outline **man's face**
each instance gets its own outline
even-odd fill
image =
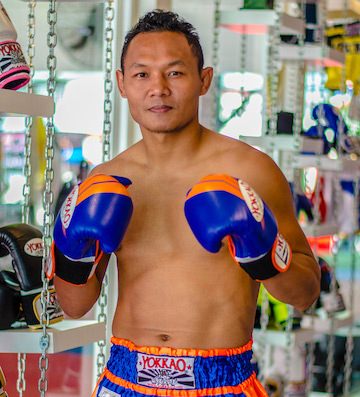
[[[121,96],[127,98],[132,116],[142,129],[154,132],[167,132],[178,131],[197,119],[198,111],[199,96],[206,93],[210,85],[212,74],[212,68],[204,68],[199,75],[197,60],[184,35],[173,32],[151,32],[138,34],[130,43],[124,62],[124,70],[116,72]]]

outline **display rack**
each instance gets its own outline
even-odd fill
[[[351,172],[354,176],[360,172],[360,159],[353,159],[346,157],[339,159],[332,159],[325,155],[311,155],[295,154],[293,157],[293,167],[298,168],[315,167],[321,170],[327,171],[342,172]]]
[[[0,89],[0,117],[11,116],[27,116],[50,117],[54,114],[55,108],[54,100],[51,97],[42,95],[32,94],[21,92],[5,89]]]
[[[347,8],[348,9],[344,10],[344,0],[327,0],[327,19],[340,19],[349,18],[360,19],[360,0],[347,0]]]
[[[343,310],[345,311],[339,312],[334,314],[332,318],[328,317],[324,318],[319,316],[313,316],[305,315],[302,320],[302,327],[312,327],[314,332],[321,334],[330,334],[341,328],[351,326],[354,320],[352,313],[347,310]]]
[[[252,146],[262,147],[266,150],[288,150],[292,151],[299,150],[305,152],[310,152],[319,154],[323,152],[323,141],[320,139],[313,139],[308,137],[302,136],[297,139],[292,135],[279,134],[274,136],[267,136],[253,137],[239,136],[240,140]]]
[[[234,32],[249,34],[266,34],[269,27],[274,26],[277,21],[275,10],[254,10],[236,9],[238,10],[224,11],[220,11],[220,26]],[[303,33],[305,26],[304,22],[300,19],[289,15],[283,12],[280,16],[280,32],[283,34],[298,34]]]
[[[323,224],[313,224],[303,225],[302,228],[306,237],[317,237],[333,235],[337,233],[339,228],[338,224],[332,223],[325,223]]]
[[[254,329],[253,335],[255,343],[259,339],[264,337],[263,341],[267,344],[272,346],[285,348],[291,346],[301,346],[306,343],[310,342],[314,339],[315,333],[313,329],[307,328],[300,328],[300,329],[289,332],[289,335],[281,330],[267,330],[264,332],[259,329]]]
[[[286,44],[282,43],[279,47],[279,51],[280,59],[286,61],[296,60],[300,61],[304,60],[308,63],[316,64],[327,67],[333,67],[340,66],[344,65],[345,61],[345,55],[344,53],[334,49],[327,46],[323,47],[319,44],[306,44],[300,49],[298,45]]]
[[[93,343],[106,338],[105,324],[96,320],[64,320],[48,328],[49,340],[49,346],[48,353],[56,353]],[[27,328],[23,329],[16,329],[0,331],[0,352],[5,353],[15,353],[19,352],[26,353],[41,353],[40,345],[41,329],[35,330]]]

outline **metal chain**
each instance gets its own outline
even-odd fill
[[[291,372],[290,370],[292,366],[292,352],[293,348],[292,337],[293,323],[294,311],[294,307],[290,305],[287,305],[288,317],[286,324],[285,333],[286,338],[285,355],[285,387],[288,385],[291,380]]]
[[[18,353],[18,366],[17,364],[18,370],[18,378],[16,383],[16,387],[19,394],[19,397],[22,397],[26,389],[25,371],[26,367],[26,354],[24,353]]]
[[[112,107],[113,109],[111,95],[113,88],[113,81],[112,77],[113,67],[113,51],[114,33],[113,24],[115,12],[113,0],[108,0],[105,5],[104,14],[105,12],[105,29],[104,33],[106,45],[105,50],[105,54],[104,67],[105,71],[104,94],[104,111],[103,134],[103,161],[109,161],[111,153],[110,142],[112,127],[111,119]],[[106,312],[108,292],[108,286],[109,282],[107,273],[106,273],[103,281],[100,295],[98,301],[98,305],[100,309],[98,316],[98,321],[107,324],[107,316]],[[106,357],[105,353],[106,347],[106,340],[102,340],[97,342],[99,349],[96,362],[97,366],[97,376],[100,377],[104,369],[106,361]]]
[[[309,396],[312,390],[313,384],[313,370],[315,362],[315,340],[311,340],[308,344],[307,354],[306,359],[306,396]],[[315,319],[315,309],[316,303],[315,301],[309,310],[308,310],[310,317],[310,329],[314,329]]]
[[[25,182],[23,188],[22,222],[23,223],[29,223],[30,202],[31,184],[31,164],[30,160],[31,152],[31,137],[30,132],[32,124],[32,116],[25,117],[25,132],[24,155],[24,168],[23,170],[25,178]],[[33,86],[32,81],[34,74],[34,68],[33,61],[35,54],[35,14],[36,0],[29,0],[28,5],[28,15],[27,19],[28,27],[27,34],[28,32],[28,46],[27,51],[28,59],[28,63],[30,70],[30,79],[27,86],[27,91],[30,95],[33,91]],[[26,389],[25,373],[26,367],[26,353],[18,353],[17,357],[18,369],[18,378],[16,384],[16,388],[20,397],[22,397]]]
[[[343,396],[348,397],[350,394],[352,371],[354,345],[353,328],[351,324],[349,327],[348,334],[346,340],[346,348],[344,370],[344,375]],[[353,315],[354,309],[354,289],[356,266],[357,253],[356,250],[356,234],[353,230],[351,238],[351,261],[350,276],[349,299],[349,310],[352,316]],[[353,208],[355,219],[358,219],[359,188],[359,181],[358,176],[354,182],[354,201]]]
[[[32,116],[25,117],[25,133],[24,156],[24,170],[25,182],[23,188],[23,197],[24,199],[22,209],[22,223],[29,223],[30,204],[31,184],[31,129],[33,122]],[[27,86],[27,91],[30,95],[33,91],[33,87],[34,67],[33,60],[35,56],[35,14],[36,0],[28,0],[28,27],[27,31],[28,35],[28,46],[27,51],[28,59],[28,63],[30,70],[30,80]]]
[[[303,113],[304,103],[304,86],[305,72],[304,49],[304,44],[305,34],[303,30],[298,36],[298,46],[299,60],[297,63],[298,71],[297,69],[296,94],[295,92],[296,98],[293,133],[294,137],[294,150],[299,153],[300,150],[300,139],[302,128]],[[305,25],[305,5],[304,0],[302,0],[299,5],[301,12],[301,18]]]
[[[265,368],[267,361],[266,357],[267,337],[266,333],[269,321],[269,300],[268,293],[263,285],[260,292],[261,294],[261,302],[260,325],[260,331],[257,343],[258,345],[258,352],[257,356],[259,364],[259,372],[258,377],[260,382],[264,384],[265,372]]]
[[[220,32],[219,28],[220,22],[220,12],[221,0],[214,0],[214,13],[212,49],[212,65],[214,73],[213,80],[214,84],[212,86],[212,99],[211,103],[212,109],[211,114],[213,122],[213,129],[216,131],[218,127],[217,118],[218,93],[219,81],[218,81],[220,73],[219,62],[219,38]]]
[[[52,184],[54,177],[53,165],[54,151],[54,142],[53,140],[55,131],[54,122],[54,116],[47,118],[46,131],[46,137],[45,158],[46,162],[45,171],[45,187],[43,195],[43,206],[44,210],[43,227],[43,247],[44,245],[42,280],[43,286],[41,294],[41,300],[42,312],[40,318],[40,322],[42,326],[42,334],[40,340],[40,346],[41,354],[39,360],[40,377],[38,384],[38,388],[41,397],[45,396],[48,386],[47,372],[49,363],[47,355],[50,339],[47,329],[49,322],[48,306],[50,297],[48,280],[45,273],[46,260],[50,254],[50,249],[52,241],[51,229],[53,222],[52,204],[54,200],[54,194],[52,190]],[[50,97],[54,98],[56,83],[56,62],[55,49],[57,42],[57,35],[55,30],[57,19],[56,0],[49,0],[49,7],[47,17],[49,28],[47,39],[48,50],[47,65],[49,76],[47,82],[47,92]]]
[[[112,103],[111,98],[111,94],[113,90],[113,81],[112,77],[113,67],[113,44],[114,34],[113,23],[115,11],[114,8],[113,0],[108,0],[105,6],[105,19],[106,23],[105,30],[105,39],[106,43],[105,54],[105,73],[104,92],[105,92],[104,107],[103,139],[103,161],[108,161],[110,158],[110,139],[112,126],[111,123]]]
[[[281,2],[280,0],[274,0],[274,6],[275,16],[274,25],[270,28],[269,45],[268,73],[267,75],[270,80],[269,89],[270,90],[269,94],[268,109],[267,116],[269,124],[268,129],[269,135],[276,135],[277,131],[277,110],[278,106],[277,102],[279,77],[278,76],[278,68],[280,57],[279,53],[280,39],[280,24]]]
[[[335,364],[335,317],[332,315],[329,319],[329,325],[330,323],[329,332],[328,349],[327,353],[326,366],[326,392],[332,395],[333,393],[334,370]],[[333,243],[332,251],[333,259],[332,273],[330,285],[330,292],[332,295],[335,291],[336,285],[335,272],[337,261],[339,246],[339,240],[337,236],[334,236]],[[335,197],[338,195],[335,190]],[[336,212],[336,204],[334,209]],[[335,202],[337,201],[336,197]],[[338,180],[335,181],[338,182]]]

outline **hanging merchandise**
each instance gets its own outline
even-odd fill
[[[325,178],[322,176],[318,175],[318,177],[316,183],[317,185],[310,197],[311,202],[313,206],[313,207],[317,206],[319,215],[318,220],[321,223],[325,223],[327,220],[327,214],[328,212],[327,207],[328,207],[324,197],[325,185]]]
[[[360,49],[360,23],[358,22],[353,24],[329,29],[328,34],[328,40],[332,48],[340,51],[344,51],[346,55],[345,62],[345,79],[351,82],[351,86],[352,96],[349,109],[349,117],[354,120],[360,121]],[[342,69],[331,67],[327,69],[328,80],[327,78],[326,88],[333,90],[341,90],[343,82]]]
[[[355,201],[358,200],[358,196],[355,192],[355,186],[356,184],[353,179],[345,179],[345,178],[340,181],[341,189],[341,206],[338,211],[339,233],[344,237],[348,236],[360,229],[360,209],[359,207],[360,203]]]
[[[343,129],[342,135],[347,135],[348,131],[348,128],[342,116],[334,106],[324,103],[322,103],[315,106],[312,111],[312,118],[316,121],[316,125],[312,126],[306,131],[304,133],[305,136],[316,138],[317,137],[322,138],[324,143],[324,148],[323,153],[326,154],[330,152],[331,148],[337,149],[338,145],[342,138],[339,132],[339,126],[341,125]]]
[[[340,291],[340,286],[336,278],[333,270],[325,260],[325,259],[319,256],[318,261],[321,272],[321,289],[320,296],[316,304],[316,308],[318,312],[321,310],[326,312],[327,315],[331,315],[345,310],[345,304],[342,295]],[[334,283],[334,288],[331,288],[332,283]]]
[[[31,328],[38,328],[42,325],[40,323],[41,311],[41,303],[40,299],[41,295],[42,279],[42,258],[43,252],[42,233],[37,229],[29,225],[23,224],[14,224],[0,228],[0,276],[7,287],[11,288],[11,298],[14,294],[13,291],[19,291],[21,306],[27,326]],[[56,297],[55,288],[51,285],[48,291],[49,295],[49,303],[48,308],[49,324],[53,324],[63,319],[63,313],[59,305]]]
[[[1,366],[0,368],[0,397],[8,397],[8,395],[4,389],[4,388],[6,385],[6,380],[3,372]]]
[[[17,33],[2,3],[0,1],[0,88],[16,90],[26,85],[30,79],[30,69],[25,60],[20,44],[16,41],[17,37]]]

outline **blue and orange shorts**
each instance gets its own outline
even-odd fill
[[[175,397],[210,397],[219,396],[230,397],[234,396],[249,397],[267,397],[266,393],[256,376],[253,366],[250,361],[252,357],[252,340],[240,348],[212,349],[207,350],[195,349],[178,349],[167,347],[141,347],[135,345],[130,341],[113,337],[110,358],[104,371],[99,380],[92,397],[148,397],[152,396]]]

